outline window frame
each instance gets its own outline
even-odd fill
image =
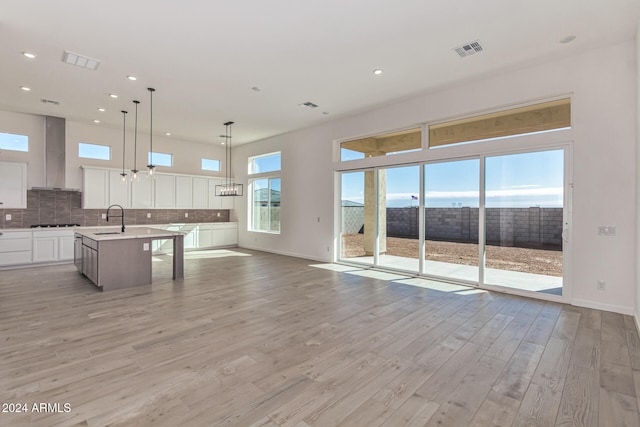
[[[247,230],[253,232],[272,234],[281,234],[282,227],[281,216],[278,217],[278,230],[271,229],[272,209],[276,208],[272,205],[271,198],[272,180],[279,180],[280,188],[280,200],[277,207],[281,213],[282,199],[282,179],[281,175],[282,169],[282,151],[276,151],[255,156],[249,156],[247,160],[248,168],[248,186],[249,188],[247,200],[248,205],[247,214]],[[268,210],[270,230],[254,228],[254,210],[255,206],[254,196],[255,192],[254,187],[254,183],[261,180],[267,180],[268,200]],[[279,155],[279,169],[262,172],[253,172],[254,160],[267,157]]]
[[[16,152],[29,153],[29,135],[23,135],[14,133],[6,132],[0,132],[0,150],[14,151]],[[21,143],[20,139],[24,139],[26,144],[26,149],[12,147],[9,142],[6,146],[2,142],[4,138],[1,137],[5,137],[8,139],[6,140],[18,138],[19,139],[12,142],[15,143]]]
[[[201,170],[205,171],[214,172],[220,172],[221,170],[221,161],[216,159],[202,158],[201,159]],[[205,161],[212,162],[217,162],[217,169],[213,169],[205,168],[204,166]]]
[[[154,152],[148,151],[148,157],[147,155],[148,163],[148,164],[152,164],[155,166],[172,168],[173,166],[173,154],[171,153],[165,153],[156,151]],[[170,161],[169,165],[157,162],[158,157],[157,157],[159,154],[161,159],[162,157],[163,156],[169,156]],[[153,160],[155,160],[155,163],[152,163],[152,159],[151,155],[153,152]]]

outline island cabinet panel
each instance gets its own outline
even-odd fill
[[[152,275],[151,254],[151,239],[118,239],[116,240],[107,240],[98,242],[97,260],[98,264],[98,286],[110,290],[151,284]],[[117,265],[117,269],[112,267]]]

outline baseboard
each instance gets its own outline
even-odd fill
[[[634,309],[631,307],[620,306],[616,305],[606,304],[585,300],[575,299],[571,301],[572,305],[588,308],[606,311],[613,312],[625,315],[633,316],[635,317]],[[638,326],[638,320],[636,317],[636,323]]]
[[[242,248],[246,249],[259,251],[271,253],[286,256],[314,261],[318,262],[329,263],[334,262],[329,259],[323,259],[308,255],[297,253],[292,253],[284,251],[280,251],[271,249],[267,249],[260,247],[255,247],[248,245],[238,245],[238,248]]]

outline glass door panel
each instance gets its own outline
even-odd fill
[[[530,291],[562,295],[563,281],[564,168],[564,149],[489,157],[485,158],[485,262],[484,283]]]
[[[480,159],[475,159],[428,164],[424,165],[424,189],[425,211],[424,227],[425,233],[425,251],[424,274],[470,282],[479,282],[479,217]]]
[[[371,196],[365,197],[365,175],[369,186],[374,185],[373,181],[374,171],[358,171],[354,172],[345,172],[340,175],[341,179],[341,221],[340,260],[373,265],[373,247],[375,243],[375,218],[373,209],[375,209],[375,200],[371,200]]]
[[[378,169],[378,184],[377,188],[379,231],[379,250],[378,265],[387,268],[413,272],[419,272],[419,205],[420,165],[385,168]]]

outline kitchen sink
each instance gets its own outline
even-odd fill
[[[98,232],[92,234],[99,235],[108,235],[123,234],[119,231],[114,231],[110,232]]]

